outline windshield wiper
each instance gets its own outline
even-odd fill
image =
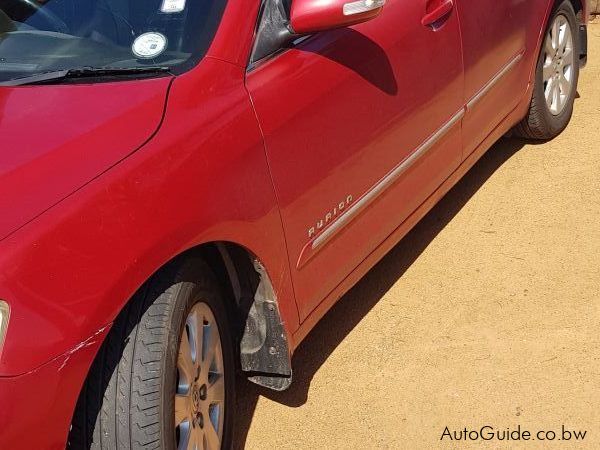
[[[170,74],[170,68],[161,66],[146,66],[144,67],[116,68],[106,68],[86,67],[44,72],[33,75],[0,82],[0,86],[16,86],[52,83],[58,81],[69,79],[78,79],[102,77],[111,77],[143,75],[149,75],[159,73]]]

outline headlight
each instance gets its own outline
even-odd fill
[[[0,300],[0,352],[1,352],[3,345],[8,325],[9,316],[10,310],[9,305],[5,302]]]

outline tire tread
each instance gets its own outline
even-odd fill
[[[75,409],[67,447],[71,449],[88,448],[102,450],[117,449],[121,450],[156,449],[161,447],[163,405],[162,400],[162,381],[166,367],[167,346],[177,346],[178,333],[170,329],[170,320],[177,303],[174,299],[188,289],[192,289],[192,284],[186,277],[192,269],[196,278],[193,284],[198,285],[205,291],[214,291],[218,285],[208,266],[200,259],[179,263],[172,262],[146,283],[133,297],[116,319],[92,366]]]

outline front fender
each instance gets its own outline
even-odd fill
[[[281,314],[290,335],[298,326],[298,317],[291,286],[282,227],[265,156],[262,137],[243,84],[244,70],[234,65],[206,57],[197,68],[177,78],[172,85],[162,126],[153,139],[138,151],[83,187],[0,243],[0,297],[10,303],[11,315],[5,343],[0,359],[0,376],[23,374],[68,351],[113,320],[126,302],[147,279],[168,261],[188,249],[207,242],[220,241],[235,242],[251,250],[267,268],[279,297]]]

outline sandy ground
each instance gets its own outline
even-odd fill
[[[488,424],[499,430],[518,426],[535,434],[538,430],[557,432],[553,448],[600,448],[600,22],[590,26],[590,62],[582,73],[574,121],[558,139],[540,146],[505,140],[498,143],[411,233],[341,300],[299,348],[294,358],[294,383],[289,391],[277,395],[245,383],[241,387],[239,410],[241,426],[238,448],[255,449],[330,449],[529,448],[543,448],[544,442],[462,442],[439,441],[446,426],[451,430],[476,429]],[[559,442],[562,428],[588,431],[584,443]]]

